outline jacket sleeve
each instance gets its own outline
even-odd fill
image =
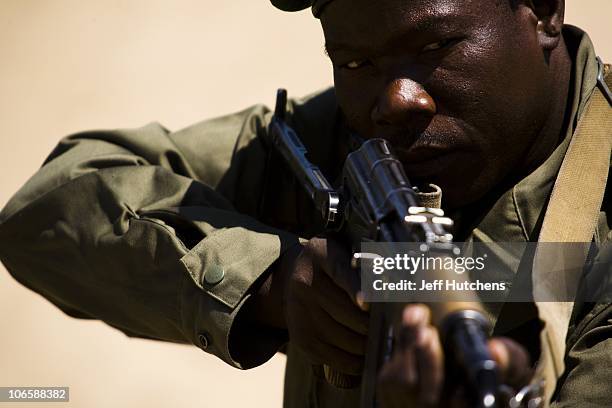
[[[299,242],[296,236],[263,224],[255,219],[263,192],[267,152],[264,140],[269,113],[260,105],[236,114],[204,122],[173,134],[156,123],[137,129],[80,133],[63,139],[38,171],[8,203],[0,214],[0,259],[16,280],[44,296],[72,317],[99,319],[131,336],[191,343],[239,368],[247,368],[263,363],[273,355],[285,340],[284,335],[270,330],[252,332],[240,342],[230,342],[235,318],[258,281],[284,250]],[[230,344],[247,343],[259,353],[238,353]],[[248,361],[238,361],[235,355],[250,355]]]
[[[610,386],[612,382],[612,229],[612,213],[612,184],[608,180],[604,200],[595,232],[594,242],[597,246],[598,250],[593,260],[586,269],[581,281],[568,330],[568,335],[566,340],[565,371],[557,383],[557,388],[553,396],[551,408],[592,406],[605,407],[612,406],[612,392]]]
[[[601,248],[595,264],[585,275],[581,289],[578,293],[579,298],[588,298],[588,302],[576,302],[567,339],[567,347],[565,359],[565,372],[558,382],[556,392],[551,406],[555,408],[568,407],[612,407],[612,392],[610,387],[612,380],[612,241],[608,240],[605,245]],[[607,237],[612,238],[612,231]]]
[[[556,395],[551,406],[555,408],[568,407],[607,407],[612,406],[612,393],[610,389],[612,382],[612,303],[594,305],[593,309],[584,318],[575,332],[565,359],[566,371],[558,383]]]

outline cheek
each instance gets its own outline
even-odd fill
[[[542,71],[542,66],[527,35],[520,38],[492,29],[483,28],[458,51],[441,63],[432,74],[428,87],[434,95],[440,112],[463,122],[472,132],[472,141],[490,154],[497,153],[513,145],[520,144],[525,135],[531,135],[534,121],[540,116],[538,101],[542,100],[541,89],[546,77]]]

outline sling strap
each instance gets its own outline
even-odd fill
[[[571,245],[539,245],[534,259],[532,279],[534,295],[540,318],[546,324],[541,333],[541,354],[536,377],[545,379],[544,401],[549,401],[555,389],[556,382],[563,372],[567,333],[574,303],[570,301],[557,302],[545,301],[554,299],[569,300],[574,299],[587,255],[585,243],[590,243],[593,238],[604,196],[609,170],[612,146],[612,96],[606,82],[612,87],[612,75],[608,75],[611,67],[605,66],[598,58],[599,68],[598,85],[590,99],[574,133],[555,182],[547,208],[538,241],[542,243],[576,243],[575,247]]]

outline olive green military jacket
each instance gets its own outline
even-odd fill
[[[232,115],[208,120],[173,133],[155,122],[139,129],[84,132],[64,138],[32,177],[0,212],[0,259],[17,281],[38,292],[72,317],[99,319],[131,336],[193,344],[238,368],[247,369],[266,362],[288,341],[286,332],[237,324],[241,309],[275,260],[287,249],[323,230],[319,217],[297,183],[272,150],[266,129],[272,114],[260,105]],[[544,164],[514,187],[497,195],[495,200],[468,211],[478,221],[469,232],[474,239],[489,241],[536,241],[544,208],[570,137],[596,82],[597,69],[593,47],[587,36],[576,28],[566,28],[564,32],[574,60],[572,106],[567,118],[568,136]],[[612,400],[609,387],[612,381],[612,306],[603,304],[577,309],[568,338],[566,369],[556,396],[559,406],[586,406]],[[338,175],[342,161],[337,152],[346,150],[347,139],[331,89],[289,103],[289,120],[311,153],[310,158],[333,180]],[[356,406],[357,391],[339,391],[328,386],[308,360],[289,342],[285,389],[285,407]],[[595,239],[598,244],[611,240],[608,213],[602,210]],[[503,327],[503,311],[498,326]]]

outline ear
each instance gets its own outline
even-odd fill
[[[532,12],[537,19],[537,29],[538,41],[544,50],[550,51],[557,47],[561,38],[561,31],[564,20],[564,12],[565,4],[564,0],[529,0],[524,2],[526,6],[530,8]]]

